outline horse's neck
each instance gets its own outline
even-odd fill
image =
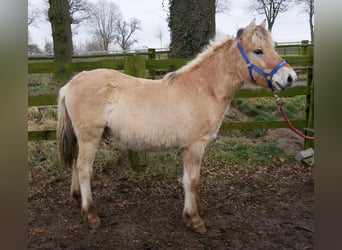
[[[204,60],[194,69],[189,72],[189,77],[193,79],[199,79],[197,83],[199,88],[206,88],[208,92],[216,98],[218,102],[222,102],[222,105],[228,105],[233,98],[236,91],[241,88],[242,84],[243,84],[237,72],[238,71],[236,63],[234,59],[237,55],[234,50],[230,47],[222,46],[217,52],[209,56]]]

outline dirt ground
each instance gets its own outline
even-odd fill
[[[266,166],[253,164],[242,167],[237,164],[223,163],[216,159],[204,157],[201,171],[200,198],[205,210],[203,217],[209,231],[204,235],[195,234],[182,224],[183,192],[180,178],[164,178],[160,175],[127,174],[127,164],[125,154],[112,166],[96,172],[92,183],[94,200],[101,220],[101,226],[96,230],[88,228],[81,217],[80,210],[69,198],[70,174],[46,176],[37,169],[32,169],[28,201],[29,249],[264,249],[313,249],[314,221],[314,197],[313,168],[294,161],[287,163],[279,163]],[[286,130],[278,130],[279,143],[289,146],[300,148],[299,138],[291,137],[291,133]],[[275,136],[275,130],[270,130],[267,136]]]

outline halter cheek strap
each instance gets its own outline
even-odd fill
[[[244,60],[248,67],[249,74],[251,78],[254,82],[256,82],[253,76],[253,70],[260,74],[262,76],[266,79],[269,87],[273,92],[274,90],[272,84],[272,78],[275,73],[284,65],[287,63],[285,62],[287,61],[283,60],[276,65],[271,71],[270,73],[267,73],[255,65],[251,63],[249,59],[244,51],[241,46],[240,41],[239,43],[238,41],[237,46]]]

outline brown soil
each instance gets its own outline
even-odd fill
[[[94,200],[101,220],[101,226],[96,230],[88,228],[81,217],[79,208],[70,201],[69,196],[70,175],[66,172],[60,175],[48,177],[38,168],[32,168],[28,201],[29,233],[29,249],[264,249],[313,249],[314,224],[313,169],[295,161],[288,163],[281,162],[267,166],[251,164],[242,167],[237,164],[224,164],[216,159],[204,157],[199,193],[205,212],[202,217],[209,229],[205,235],[196,234],[189,230],[182,224],[183,192],[179,178],[171,178],[158,174],[127,174],[126,156],[124,155],[112,166],[96,171],[92,184]],[[287,130],[270,130],[267,136],[276,137],[285,147],[301,148],[300,141]]]

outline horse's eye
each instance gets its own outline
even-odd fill
[[[253,52],[258,55],[263,54],[263,51],[260,49],[258,49]]]

